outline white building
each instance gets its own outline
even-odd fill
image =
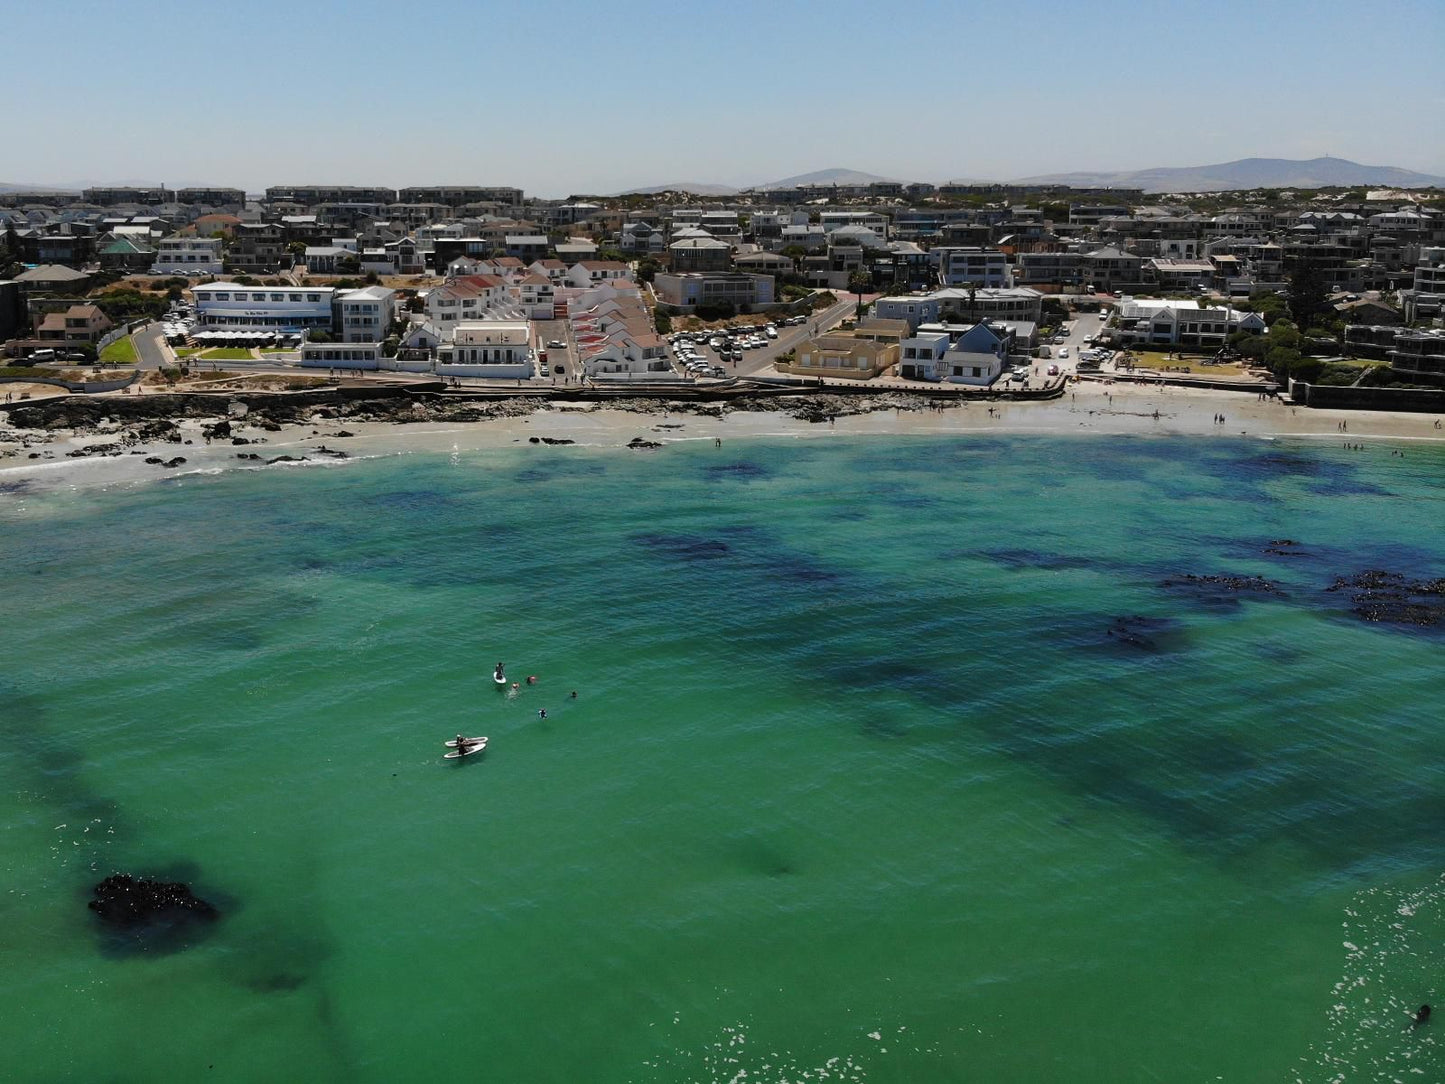
[[[335,299],[337,338],[341,343],[375,343],[384,340],[394,317],[394,291],[381,285],[341,292]]]
[[[1042,293],[1024,286],[1010,289],[969,289],[947,288],[920,295],[898,295],[881,298],[875,304],[874,314],[879,318],[907,320],[912,328],[950,316],[957,321],[971,324],[987,319],[1039,323],[1042,311]]]
[[[1116,326],[1108,333],[1118,343],[1164,346],[1179,345],[1216,348],[1223,345],[1229,334],[1239,331],[1262,333],[1265,329],[1265,321],[1256,313],[1245,313],[1226,308],[1201,308],[1195,300],[1140,300],[1126,299],[1119,305]]]
[[[186,237],[164,238],[158,242],[156,259],[152,269],[152,274],[179,274],[196,273],[215,276],[222,272],[222,241],[218,238]]]
[[[526,379],[533,375],[533,355],[529,322],[524,320],[514,321],[493,320],[458,324],[454,329],[451,342],[442,344],[438,349],[436,370],[439,375]]]
[[[332,302],[335,291],[328,287],[249,287],[230,282],[218,282],[193,287],[197,322],[196,329],[247,329],[292,332],[319,329],[330,331],[333,324]]]
[[[956,287],[971,284],[977,287],[992,288],[1008,288],[1011,284],[1011,273],[1006,254],[1001,251],[976,247],[935,246],[930,253],[944,286]]]

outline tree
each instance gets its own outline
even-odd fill
[[[1316,317],[1329,309],[1323,272],[1313,261],[1302,261],[1290,275],[1288,305],[1291,316],[1297,327],[1309,327]]]
[[[669,334],[672,330],[672,322],[670,316],[660,308],[654,311],[654,318],[657,332],[664,335]]]
[[[858,316],[862,316],[864,309],[861,297],[873,287],[871,277],[864,271],[860,269],[850,273],[848,280],[848,290],[857,296],[856,312]]]

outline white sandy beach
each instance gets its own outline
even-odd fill
[[[768,438],[833,439],[844,437],[954,434],[971,438],[986,434],[1185,436],[1208,438],[1302,438],[1365,444],[1387,442],[1400,449],[1414,442],[1445,442],[1432,414],[1314,410],[1232,392],[1084,382],[1058,401],[975,403],[936,410],[882,410],[842,416],[829,423],[810,423],[780,411],[726,410],[720,418],[686,408],[643,412],[577,404],[558,404],[523,416],[472,422],[392,423],[320,418],[308,425],[289,425],[270,433],[233,422],[236,432],[260,443],[234,447],[228,440],[204,444],[201,419],[181,420],[180,429],[191,444],[164,442],[138,446],[119,456],[66,457],[68,452],[116,441],[123,425],[109,426],[111,433],[13,430],[0,412],[0,451],[17,453],[0,459],[0,486],[13,490],[56,489],[137,484],[160,478],[231,469],[292,469],[311,466],[343,466],[348,460],[317,452],[320,447],[345,452],[349,459],[420,452],[458,453],[525,443],[531,437],[569,440],[580,446],[622,448],[637,437],[662,443]],[[144,462],[149,456],[170,460],[179,455],[187,462],[172,469]],[[278,456],[306,457],[306,463],[263,463]]]

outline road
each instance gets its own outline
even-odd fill
[[[138,355],[138,367],[143,370],[148,369],[157,369],[171,365],[171,358],[164,345],[164,329],[162,323],[153,323],[135,333],[132,337]]]

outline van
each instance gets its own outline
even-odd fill
[[[28,359],[34,362],[48,362],[56,360],[56,350],[49,348],[34,350]]]

